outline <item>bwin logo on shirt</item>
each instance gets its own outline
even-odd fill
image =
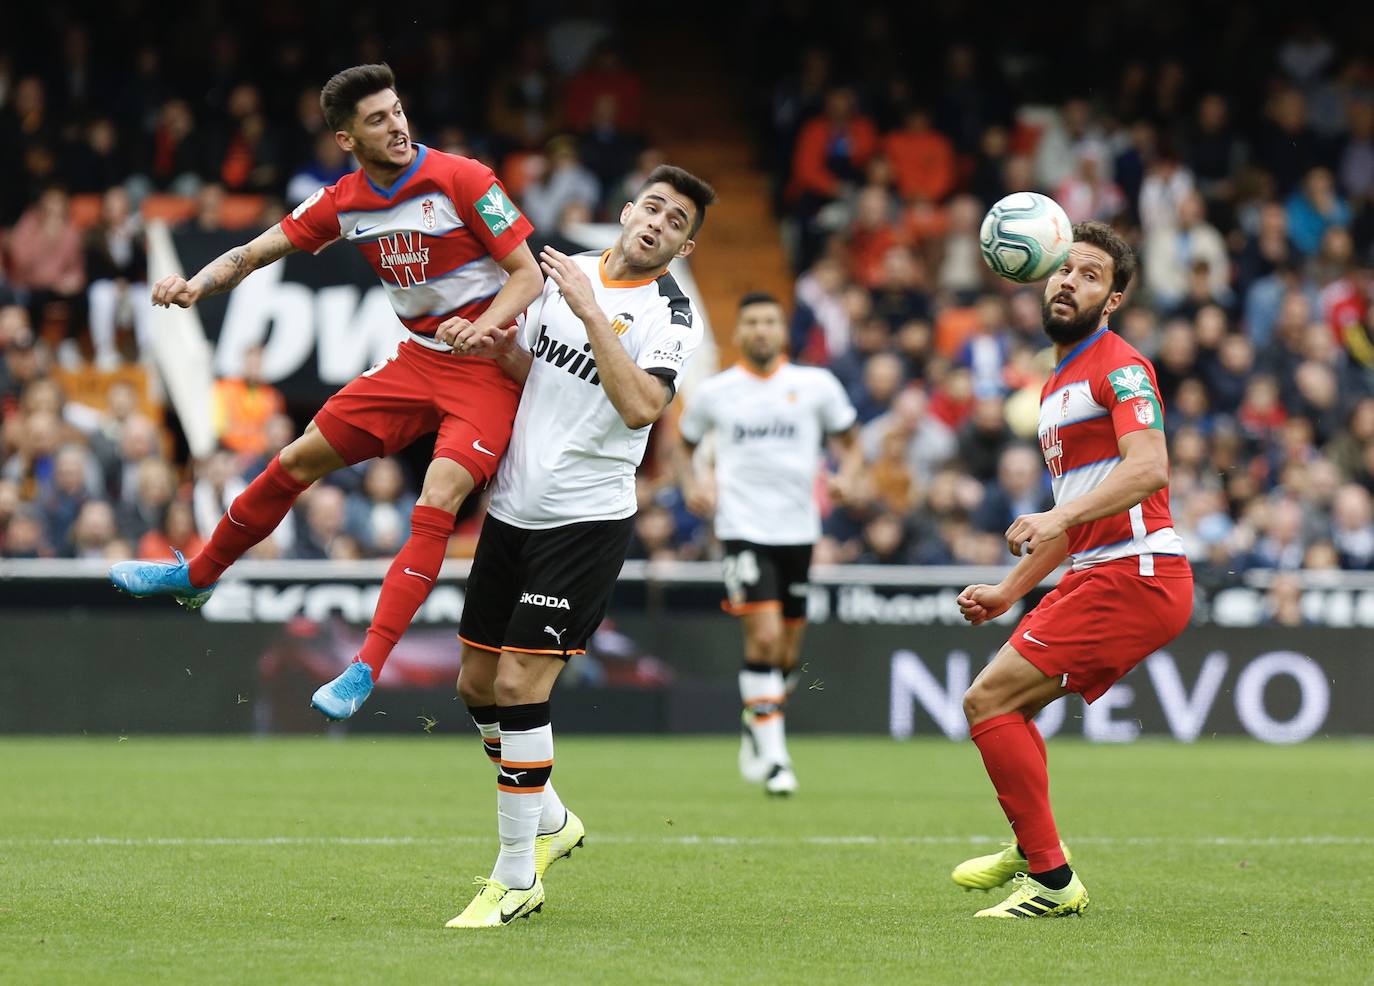
[[[565,343],[553,340],[548,334],[546,325],[542,325],[533,352],[534,359],[542,359],[578,378],[594,385],[600,385],[600,379],[596,372],[596,364],[589,354],[591,350],[590,343],[583,345],[580,350]]]
[[[735,424],[732,437],[734,442],[738,443],[746,441],[771,438],[788,439],[796,438],[797,430],[795,423],[779,419],[771,422],[747,424]]]

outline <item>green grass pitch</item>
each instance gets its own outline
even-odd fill
[[[996,898],[959,890],[947,878],[953,863],[993,847],[1005,827],[972,744],[808,737],[793,742],[802,792],[789,802],[770,801],[736,777],[734,742],[720,738],[561,738],[555,775],[561,793],[589,825],[587,846],[551,870],[544,912],[507,928],[465,933],[441,927],[470,899],[472,876],[488,872],[496,850],[493,776],[476,739],[434,734],[407,739],[12,739],[0,741],[0,977],[3,983],[583,983],[1354,983],[1374,980],[1374,743],[1316,742],[1291,749],[1222,741],[1113,747],[1051,741],[1051,767],[1059,820],[1093,901],[1084,918],[976,923],[970,914]]]

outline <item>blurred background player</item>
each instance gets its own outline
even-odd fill
[[[189,280],[170,274],[153,287],[153,303],[188,308],[204,297],[230,290],[253,271],[299,250],[318,252],[339,239],[354,241],[382,280],[396,313],[410,333],[390,359],[366,371],[327,401],[301,436],[284,448],[232,503],[203,550],[187,562],[118,562],[109,573],[115,586],[136,596],[169,595],[190,609],[204,605],[225,569],[277,527],[299,496],[312,482],[342,467],[399,451],[421,436],[437,431],[436,449],[411,518],[411,532],[384,579],[375,614],[358,657],[343,674],[317,691],[311,703],[331,719],[348,718],[366,699],[386,660],[437,579],[458,507],[473,488],[491,478],[508,441],[521,388],[491,360],[465,353],[468,344],[451,345],[463,329],[511,327],[538,293],[543,279],[525,240],[533,229],[488,167],[475,161],[412,143],[392,71],[387,65],[359,65],[334,75],[321,91],[319,104],[340,148],[356,157],[360,168],[309,197],[282,221],[247,244],[222,255]]]
[[[689,255],[714,193],[709,185],[678,167],[662,166],[651,172],[639,193],[621,212],[622,233],[611,250],[568,256],[549,246],[539,256],[548,280],[524,330],[523,348],[512,346],[514,333],[503,333],[500,364],[525,385],[507,457],[501,466],[470,574],[459,634],[463,644],[458,689],[481,733],[488,756],[497,761],[499,854],[490,878],[478,878],[481,890],[448,928],[500,926],[543,907],[542,876],[548,865],[580,844],[585,831],[580,820],[565,809],[549,781],[554,761],[549,695],[568,658],[583,653],[606,610],[628,548],[636,511],[635,472],[645,454],[651,427],[672,401],[679,375],[704,335],[689,301],[667,269],[671,259]],[[460,339],[475,338],[483,327],[471,327]]]
[[[976,626],[1004,613],[1069,557],[1072,569],[1023,621],[966,692],[963,705],[971,733],[1017,840],[1006,851],[962,862],[952,873],[956,884],[988,890],[1015,879],[1018,885],[1004,902],[976,913],[981,917],[1034,917],[1081,913],[1089,898],[1059,838],[1050,805],[1046,747],[1033,718],[1048,704],[1075,691],[1092,703],[1144,658],[1176,637],[1188,623],[1193,605],[1193,577],[1168,507],[1169,463],[1157,377],[1152,363],[1108,328],[1107,319],[1119,307],[1136,268],[1135,252],[1108,225],[1088,221],[1074,226],[1074,244],[1063,266],[1048,280],[1043,301],[1043,326],[1054,344],[1058,365],[1042,391],[1038,436],[1052,480],[1055,505],[1050,511],[1019,516],[1005,532],[1008,548],[1022,559],[999,585],[971,585],[958,598],[963,617]]]
[[[788,333],[782,305],[767,293],[750,293],[741,298],[735,339],[743,357],[740,363],[700,384],[681,418],[678,471],[689,509],[703,516],[714,515],[715,534],[724,547],[725,611],[739,617],[744,631],[744,665],[738,680],[744,708],[739,770],[747,781],[763,782],[769,794],[792,794],[798,786],[785,743],[783,704],[799,678],[799,657],[805,628],[811,551],[821,532],[816,483],[827,438],[833,446],[842,466],[829,480],[830,494],[841,500],[851,497],[864,465],[854,409],[838,379],[826,368],[793,365],[784,354]],[[715,435],[714,467],[695,468],[693,453],[709,433]]]

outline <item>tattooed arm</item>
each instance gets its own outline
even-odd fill
[[[298,250],[288,239],[278,223],[246,244],[233,248],[207,265],[189,281],[179,274],[169,275],[157,282],[152,291],[152,304],[166,307],[174,304],[185,309],[202,298],[230,290],[243,280],[248,274]]]

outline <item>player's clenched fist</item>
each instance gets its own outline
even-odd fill
[[[1010,608],[1011,601],[999,586],[976,584],[967,587],[959,596],[957,600],[963,618],[972,625],[976,626],[1000,616]]]
[[[1032,553],[1043,544],[1053,541],[1065,533],[1066,527],[1054,510],[1044,512],[1022,515],[1017,518],[1008,529],[1005,536],[1009,549],[1014,556],[1021,557],[1023,547],[1027,553]]]
[[[167,307],[174,305],[183,308],[188,308],[196,302],[200,295],[199,291],[191,287],[186,279],[181,275],[168,275],[157,282],[152,291],[152,303],[157,306]]]

